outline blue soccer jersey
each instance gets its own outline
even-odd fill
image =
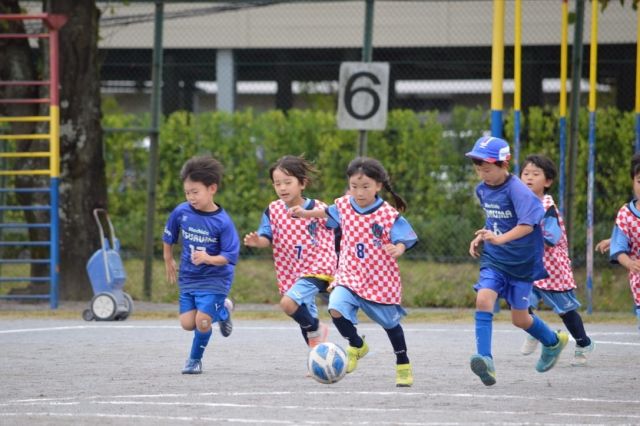
[[[182,238],[182,249],[178,280],[181,291],[205,291],[220,294],[228,294],[233,281],[235,265],[238,259],[240,246],[237,232],[233,222],[225,210],[220,207],[214,212],[204,212],[193,209],[188,203],[184,202],[177,206],[170,215],[164,230],[163,241],[171,245],[178,243],[179,236]],[[210,255],[215,256],[219,255],[224,257],[228,260],[227,264],[221,266],[200,264],[194,265],[191,260],[191,253],[196,250],[204,250]]]
[[[510,175],[503,184],[496,186],[491,186],[482,182],[476,188],[476,194],[486,215],[485,228],[497,235],[504,234],[518,225],[529,225],[533,227],[532,232],[520,238],[501,245],[496,245],[485,242],[480,261],[481,266],[496,269],[519,280],[526,281],[533,281],[548,277],[543,265],[543,255],[544,251],[543,234],[539,225],[545,214],[543,206],[539,198],[516,176]]]

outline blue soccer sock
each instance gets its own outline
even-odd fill
[[[543,321],[537,316],[533,316],[533,323],[530,328],[526,329],[525,331],[538,340],[545,346],[555,346],[558,342],[558,338],[556,333]]]
[[[476,311],[475,316],[475,323],[476,345],[478,354],[492,358],[491,348],[492,344],[492,326],[493,312]]]
[[[358,335],[357,330],[354,324],[346,318],[342,316],[338,318],[332,318],[334,324],[342,336],[349,341],[349,345],[353,347],[360,348],[363,346],[364,342],[360,336]]]
[[[385,329],[386,332],[389,338],[397,358],[396,363],[399,364],[408,364],[410,363],[409,359],[407,355],[407,351],[406,342],[402,326],[399,323],[396,327],[389,329]]]
[[[300,326],[303,330],[310,331],[317,331],[319,324],[319,320],[311,315],[306,305],[302,303],[298,308],[291,316]]]
[[[579,347],[586,347],[590,345],[592,340],[587,336],[582,319],[578,312],[576,310],[572,310],[565,313],[560,316],[563,322],[574,339]]]
[[[208,332],[202,332],[196,328],[194,331],[194,337],[192,343],[190,358],[193,359],[202,359],[203,354],[212,334],[212,330],[210,328]]]

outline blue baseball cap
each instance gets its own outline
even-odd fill
[[[508,143],[504,140],[500,138],[489,136],[485,136],[478,139],[475,143],[472,151],[466,153],[465,156],[473,159],[477,159],[491,163],[499,161],[505,161],[510,159],[510,151]]]

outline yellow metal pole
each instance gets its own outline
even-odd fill
[[[50,161],[51,177],[56,178],[60,177],[60,154],[59,139],[60,135],[59,116],[59,105],[50,105],[50,115],[51,119],[50,124],[50,133],[51,137],[50,142],[50,152],[51,156]]]
[[[567,109],[567,90],[566,85],[567,81],[568,59],[568,1],[564,0],[562,3],[562,25],[560,60],[560,89],[559,112],[560,117],[566,117]]]
[[[596,108],[596,95],[597,73],[597,43],[598,21],[598,9],[599,5],[598,1],[592,1],[591,21],[590,60],[590,79],[589,100],[588,104],[589,112],[595,112]]]
[[[521,111],[522,74],[521,74],[522,52],[522,45],[521,47],[522,39],[522,13],[521,0],[515,0],[515,23],[514,46],[514,82],[515,86],[514,91],[514,110]]]
[[[505,0],[493,0],[493,26],[492,49],[492,69],[491,74],[492,82],[491,105],[491,132],[493,136],[502,137],[502,120],[503,98],[504,59],[504,28]]]

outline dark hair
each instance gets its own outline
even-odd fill
[[[640,153],[637,153],[632,156],[631,163],[630,171],[631,179],[634,179],[640,172]]]
[[[296,156],[288,155],[282,157],[278,160],[270,167],[269,172],[270,177],[273,183],[273,172],[278,169],[282,171],[286,174],[294,177],[303,185],[307,184],[311,181],[311,177],[316,171],[312,164],[307,161],[303,156]]]
[[[390,193],[394,200],[394,204],[398,211],[402,212],[406,210],[407,205],[403,198],[393,191],[388,173],[379,161],[375,159],[366,157],[358,157],[349,163],[346,174],[348,178],[360,174],[364,175],[382,184],[384,189]]]
[[[506,161],[500,161],[490,162],[483,160],[475,158],[472,158],[472,161],[474,165],[480,166],[484,163],[491,164],[493,164],[500,168],[502,168],[502,167],[505,162]]]
[[[180,173],[180,177],[183,182],[188,179],[195,182],[200,182],[207,186],[214,184],[219,186],[221,183],[223,171],[223,166],[219,161],[208,155],[194,157],[188,160],[183,166]]]
[[[558,173],[557,168],[554,162],[548,157],[544,155],[540,154],[533,154],[526,157],[522,165],[521,173],[528,164],[532,164],[542,170],[545,178],[546,179],[555,181]],[[549,188],[545,187],[544,192],[546,193]]]

